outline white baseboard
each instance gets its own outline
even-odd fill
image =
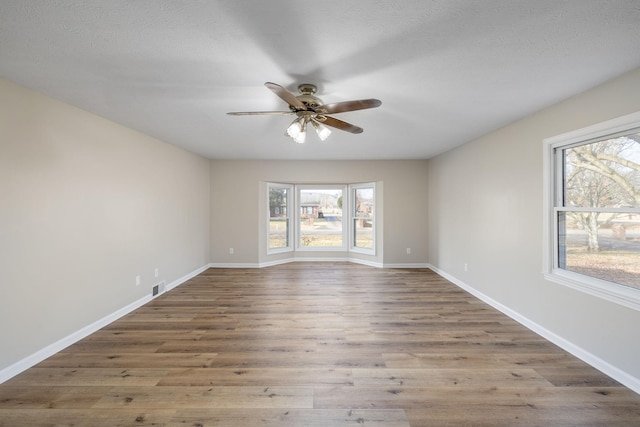
[[[352,260],[347,257],[293,257],[272,262],[260,263],[259,266],[260,268],[274,265],[280,265],[288,263],[307,262],[313,263],[328,262],[349,262]]]
[[[210,263],[209,266],[211,268],[260,268],[261,266],[260,264],[254,263]]]
[[[0,384],[29,368],[93,333],[104,327],[123,316],[140,307],[152,300],[152,296],[148,295],[87,326],[73,333],[19,361],[0,371]]]
[[[211,263],[209,266],[213,268],[262,268],[296,262],[349,262],[379,268],[429,268],[429,264],[425,263],[384,264],[379,262],[356,258],[348,257],[333,257],[329,258],[325,257],[294,257],[290,258],[264,262],[256,264],[242,263]]]
[[[482,293],[453,276],[429,264],[429,268],[444,278],[496,309],[551,342],[595,368],[637,393],[640,394],[640,379],[635,377],[620,369],[560,336],[522,315]]]
[[[377,268],[383,268],[384,266],[383,264],[378,262],[361,259],[355,258],[349,258],[347,261],[352,263],[364,265]]]
[[[322,257],[292,257],[294,258],[289,258],[253,264],[243,263],[211,263],[209,266],[213,268],[262,268],[296,262],[349,262],[379,268],[405,268],[409,269],[414,268],[418,269],[431,268],[430,264],[426,263],[383,263],[356,258],[348,257],[334,257],[330,258]]]
[[[385,268],[396,268],[400,269],[402,268],[411,269],[413,268],[418,269],[431,268],[431,266],[427,263],[394,263],[388,264],[390,263],[386,263],[382,266]]]
[[[1,370],[0,371],[0,384],[41,362],[95,332],[151,301],[154,297],[150,294],[116,311],[49,345],[37,351],[31,355]],[[205,266],[172,282],[165,287],[165,292],[178,286],[193,277],[206,270],[209,266]]]
[[[260,263],[256,266],[259,268],[269,267],[273,266],[286,264],[291,263],[296,261],[296,259],[294,258],[285,258],[287,259],[282,259]]]
[[[379,267],[379,264],[372,261],[370,261],[348,257],[347,255],[343,257],[297,257],[291,258],[292,262],[308,262],[312,263],[333,262],[348,262],[362,264],[371,266],[375,267]]]
[[[168,284],[165,288],[165,292],[173,289],[205,271],[210,267],[210,263],[204,266],[175,280]]]

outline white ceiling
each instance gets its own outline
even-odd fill
[[[0,76],[209,158],[226,159],[398,159],[429,158],[640,66],[640,0],[269,0],[0,0]],[[267,81],[277,82],[295,93],[298,83],[315,83],[319,88],[318,96],[328,103],[367,98],[382,99],[381,108],[340,114],[335,116],[366,129],[357,136],[337,130],[323,143],[312,133],[301,146],[283,135],[292,116],[227,116],[227,111],[282,110],[288,106],[262,85]]]

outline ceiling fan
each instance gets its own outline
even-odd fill
[[[266,82],[265,86],[290,105],[288,111],[229,112],[228,115],[279,115],[296,114],[296,118],[286,130],[286,135],[290,136],[296,143],[304,143],[306,138],[306,130],[309,124],[314,127],[322,142],[330,135],[331,131],[328,126],[356,134],[364,132],[362,128],[330,116],[332,114],[379,107],[382,101],[376,99],[368,99],[325,104],[315,95],[317,89],[315,85],[306,83],[298,85],[299,95],[295,95],[276,83]]]

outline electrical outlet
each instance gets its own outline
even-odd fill
[[[234,252],[234,248],[229,248],[229,254],[232,254],[233,256]]]
[[[156,278],[159,277],[159,270],[160,269],[156,268],[155,267],[154,274]]]
[[[407,255],[411,254],[411,248],[406,248],[406,253]]]
[[[464,263],[464,271],[467,272],[468,270],[468,264],[466,263]]]
[[[135,278],[135,282],[136,286],[139,286],[141,283],[141,276],[137,275]]]

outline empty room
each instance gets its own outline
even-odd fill
[[[0,426],[349,426],[390,427],[451,426],[640,426],[640,6],[640,0],[436,0],[356,1],[0,0]]]

